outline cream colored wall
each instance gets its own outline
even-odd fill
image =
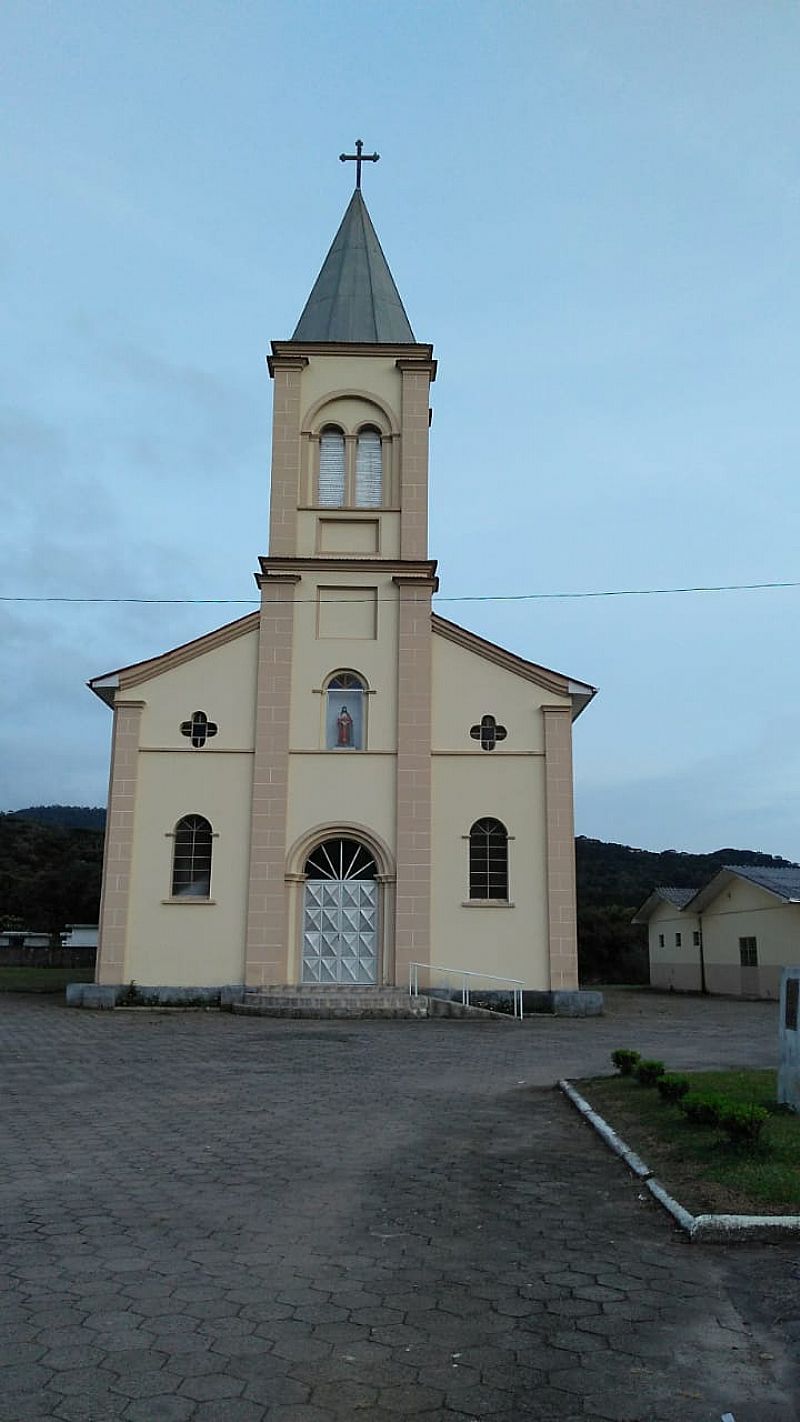
[[[431,955],[433,963],[522,980],[527,988],[546,990],[550,987],[544,818],[544,760],[506,757],[484,751],[479,758],[439,756],[433,762],[433,878]],[[487,815],[504,822],[509,834],[509,890],[511,906],[464,906],[469,898],[469,830],[474,821]]]
[[[701,991],[702,983],[700,946],[693,943],[693,933],[699,931],[699,920],[696,915],[682,913],[672,904],[662,902],[653,912],[648,925],[650,980],[652,986],[663,990],[688,991]],[[681,946],[675,946],[675,932],[681,933]],[[664,947],[659,946],[659,934],[664,934]]]
[[[521,979],[527,988],[545,990],[550,988],[547,902],[544,733],[541,706],[564,700],[434,633],[433,642],[433,854],[432,961],[445,965]],[[509,894],[514,907],[465,906],[469,896],[468,834],[474,820],[488,816],[499,818],[509,831]],[[493,752],[484,752],[468,733],[484,714],[492,714],[509,732]]]
[[[202,710],[218,725],[218,734],[207,743],[206,749],[219,752],[225,749],[252,749],[254,742],[254,717],[258,646],[258,633],[254,630],[136,686],[131,692],[146,702],[141,724],[141,744],[150,747],[172,747],[192,753],[190,743],[180,732],[181,722],[190,718],[193,711]]]
[[[311,356],[301,378],[302,428],[308,428],[309,414],[320,400],[332,398],[343,392],[357,392],[372,395],[388,409],[395,429],[399,428],[401,377],[396,367],[396,356],[350,356],[338,355]]]
[[[125,980],[145,985],[212,986],[243,981],[249,842],[252,755],[215,755],[204,750],[189,755],[140,753]],[[173,845],[171,834],[178,820],[188,813],[207,817],[215,835],[212,853],[211,903],[184,900],[169,904]]]
[[[125,977],[144,985],[210,986],[242,981],[248,860],[255,691],[258,635],[255,630],[223,644],[135,687],[135,695],[145,703],[141,723]],[[215,834],[212,862],[212,904],[186,900],[173,904],[161,902],[170,897],[173,840],[167,837],[182,816],[194,813],[208,818]],[[200,709],[218,724],[218,733],[201,749],[192,748],[179,725]]]
[[[665,963],[676,963],[687,964],[699,962],[699,947],[693,944],[693,933],[699,930],[699,921],[696,915],[680,913],[673,904],[663,903],[653,912],[649,922],[648,933],[651,965]],[[676,947],[675,940],[676,931],[681,934],[681,945]],[[659,947],[659,934],[664,934],[665,942],[663,947]]]
[[[708,966],[730,964],[740,968],[739,937],[756,937],[759,967],[800,964],[800,905],[786,905],[765,890],[738,880],[730,884],[703,913],[704,947]]]
[[[291,710],[292,724],[291,749],[306,751],[324,749],[324,707],[323,682],[336,670],[348,669],[361,673],[367,682],[370,693],[367,697],[367,745],[369,751],[395,752],[396,747],[397,588],[386,574],[372,577],[367,568],[352,571],[305,573],[296,588],[295,632],[293,648]],[[329,587],[333,582],[353,590],[377,590],[377,637],[318,637],[317,587]],[[309,803],[307,813],[313,814],[313,805]],[[329,752],[335,760],[338,753]]]
[[[470,728],[480,722],[482,714],[492,714],[508,731],[501,748],[503,753],[517,750],[544,753],[544,729],[540,709],[541,705],[560,704],[565,700],[435,633],[433,639],[433,717],[432,742],[434,749],[458,749],[494,759],[500,751],[489,753],[481,751],[478,743],[470,738]]]
[[[324,556],[332,541],[331,536],[322,530],[321,523],[329,527],[333,520],[346,526],[339,540],[343,545],[340,556],[374,556],[386,559],[398,559],[400,552],[400,513],[374,509],[363,511],[349,508],[344,510],[328,509],[321,511],[302,509],[298,512],[297,535],[297,555],[303,557]],[[357,534],[348,539],[347,532],[354,524],[372,524],[376,520],[378,524],[377,537],[370,540],[378,547],[363,548]]]
[[[400,426],[401,378],[396,366],[396,358],[332,356],[311,356],[301,376],[301,427],[303,431],[318,430],[321,423],[330,421],[338,424],[350,435],[364,422],[376,423],[386,437],[384,444],[384,503],[396,507],[400,462],[399,430]],[[336,510],[327,509],[323,515],[305,506],[315,505],[317,442],[304,436],[302,442],[301,487],[298,491],[297,556],[318,557],[326,536],[319,526],[322,517],[328,525],[337,517]],[[351,509],[343,509],[339,518],[351,526],[353,546],[342,549],[345,556],[364,552],[353,522],[378,520],[377,548],[365,550],[383,558],[397,558],[400,554],[400,516],[396,511],[372,510],[360,514]],[[364,392],[342,394],[336,392]]]

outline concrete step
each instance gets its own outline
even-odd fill
[[[411,998],[404,988],[377,986],[342,985],[295,985],[273,986],[247,993],[243,1002],[233,1004],[232,1011],[241,1015],[291,1018],[342,1019],[417,1019],[431,1017],[479,1020],[513,1020],[502,1014],[435,997],[419,996]]]
[[[287,1019],[344,1020],[382,1019],[386,1020],[405,1019],[418,1019],[427,1017],[427,1007],[420,1006],[400,1008],[380,1006],[371,1004],[351,1005],[303,1005],[289,1006],[277,1003],[273,1004],[264,1001],[254,1002],[247,1001],[233,1005],[232,1010],[235,1014]]]

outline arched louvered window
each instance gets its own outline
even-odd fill
[[[383,493],[382,442],[380,433],[374,426],[361,429],[357,437],[356,462],[355,504],[359,507],[380,507],[383,501]]]
[[[508,834],[504,825],[494,818],[482,818],[472,825],[469,837],[469,899],[474,900],[508,900]]]
[[[320,450],[318,504],[325,507],[342,507],[345,502],[345,440],[341,429],[329,425],[322,430],[320,438]]]
[[[172,896],[176,898],[191,897],[210,897],[212,845],[212,831],[210,823],[202,816],[188,815],[178,821],[174,833],[172,888]]]

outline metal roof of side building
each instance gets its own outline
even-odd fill
[[[800,866],[783,867],[755,866],[747,865],[724,865],[724,870],[771,892],[788,902],[800,902]]]
[[[291,339],[295,343],[416,344],[412,329],[361,192],[356,188]]]
[[[663,903],[669,903],[681,911],[697,892],[696,888],[687,888],[672,886],[656,886],[651,892],[632,918],[631,923],[647,923],[654,912]]]

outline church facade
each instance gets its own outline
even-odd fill
[[[481,974],[542,991],[569,992],[578,986],[572,796],[572,723],[594,694],[593,687],[517,656],[431,611],[437,565],[429,558],[427,525],[430,389],[437,372],[432,347],[415,338],[361,194],[357,187],[291,340],[274,342],[268,364],[274,385],[269,546],[257,573],[260,609],[177,649],[93,679],[88,685],[113,710],[114,726],[96,982],[113,996],[129,983],[208,991],[300,984],[407,985],[415,963]]]

